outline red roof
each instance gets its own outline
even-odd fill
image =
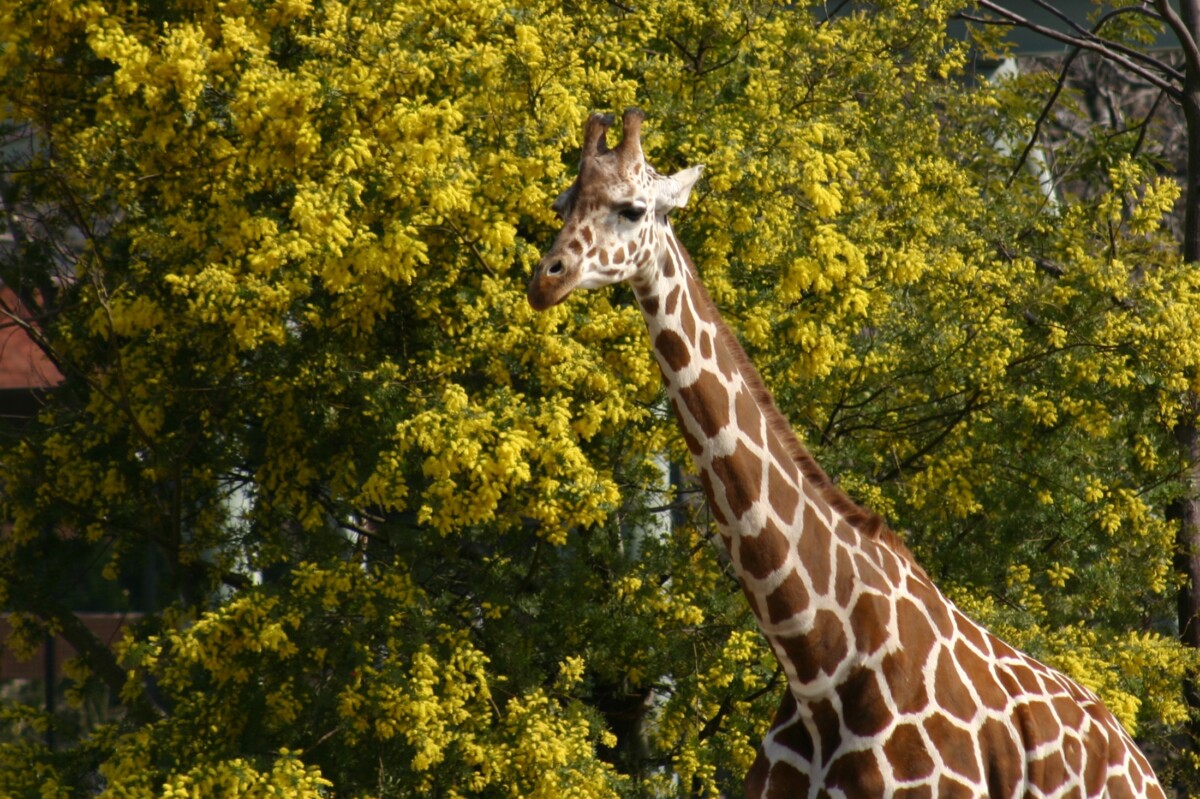
[[[31,315],[12,290],[6,287],[0,287],[0,390],[11,389],[35,389],[52,387],[62,382],[63,376],[30,337],[22,325],[8,316],[9,311],[28,321]]]

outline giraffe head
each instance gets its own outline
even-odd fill
[[[623,114],[623,138],[616,148],[607,147],[606,134],[613,121],[612,115],[592,114],[586,123],[579,175],[571,186],[556,199],[552,207],[565,223],[552,247],[541,260],[528,287],[528,302],[539,311],[562,302],[575,288],[590,289],[627,280],[657,261],[660,247],[666,246],[667,215],[672,209],[684,206],[704,166],[695,166],[670,176],[659,175],[645,160],[639,138],[643,113],[631,108]]]

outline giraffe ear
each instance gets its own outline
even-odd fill
[[[659,184],[656,199],[656,211],[659,216],[663,216],[673,209],[684,207],[687,203],[691,190],[701,175],[705,165],[696,165],[662,179]]]

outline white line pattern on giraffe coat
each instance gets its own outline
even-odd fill
[[[760,626],[786,673],[789,688],[746,781],[746,797],[905,797],[909,799],[956,797],[1164,797],[1151,767],[1119,723],[1091,692],[999,640],[965,616],[942,595],[878,516],[853,504],[829,479],[797,440],[749,360],[711,302],[668,221],[668,212],[685,204],[702,168],[661,176],[645,162],[640,145],[641,112],[631,108],[623,117],[623,141],[611,151],[604,140],[613,117],[593,114],[585,128],[580,176],[554,204],[565,225],[529,282],[528,301],[540,311],[564,300],[573,291],[628,281],[633,286],[670,399],[724,543]]]

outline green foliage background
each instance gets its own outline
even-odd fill
[[[926,565],[969,612],[1099,692],[1174,776],[1192,766],[1169,742],[1186,716],[1178,681],[1194,659],[1173,642],[1171,532],[1162,510],[1178,490],[1168,437],[1187,391],[1200,391],[1200,276],[1159,229],[1178,191],[1120,137],[1081,142],[1076,175],[1102,191],[1052,204],[1002,146],[1030,135],[1042,83],[980,85],[969,80],[968,47],[944,36],[949,3],[886,2],[824,21],[782,3],[701,0],[649,4],[520,2],[126,2],[0,2],[0,74],[6,228],[15,241],[0,278],[39,307],[39,335],[67,378],[32,424],[4,440],[0,466],[8,531],[0,540],[0,599],[19,619],[18,647],[72,624],[63,586],[84,582],[118,608],[147,613],[111,655],[99,647],[72,665],[74,702],[88,708],[107,692],[116,704],[84,730],[14,700],[0,708],[0,787],[16,796],[327,795],[350,796],[654,796],[735,794],[784,685],[727,571],[707,542],[711,530],[693,492],[667,490],[658,458],[688,461],[664,407],[640,317],[626,288],[580,296],[542,316],[526,307],[523,284],[556,227],[549,203],[571,179],[582,123],[590,109],[646,108],[646,152],[661,171],[705,162],[705,179],[677,224],[706,282],[804,439],[848,489],[892,518]]]

